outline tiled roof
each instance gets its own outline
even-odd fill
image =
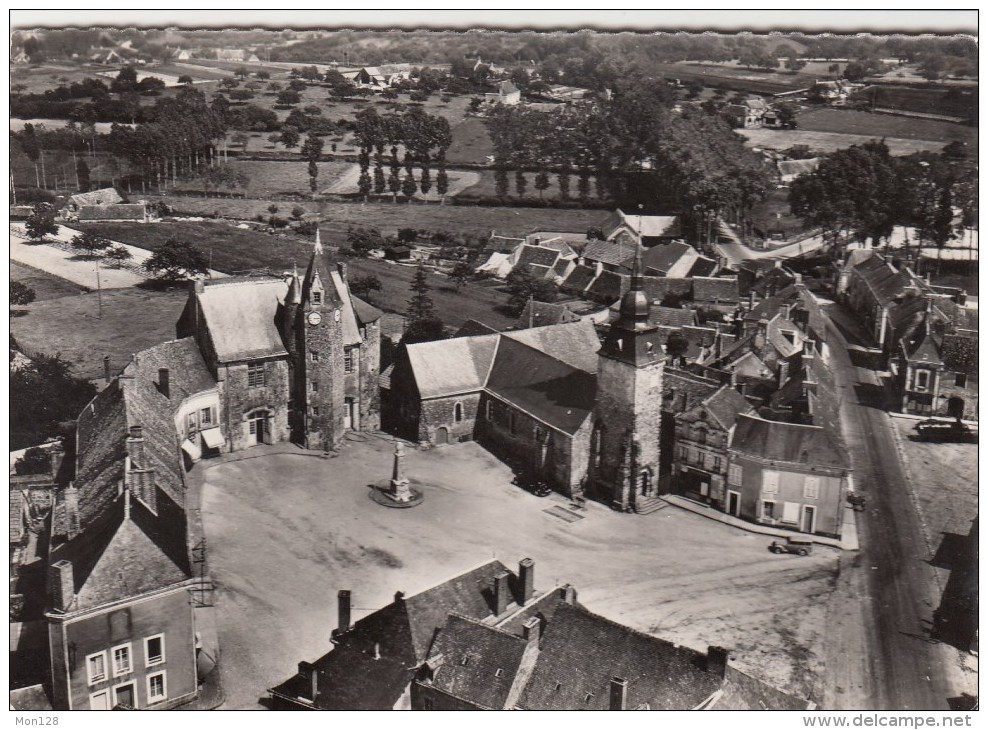
[[[702,277],[711,276],[717,269],[718,265],[715,260],[702,256],[698,256],[694,262],[686,277]]]
[[[622,275],[615,272],[607,271],[603,271],[594,281],[588,289],[588,294],[597,299],[607,302],[612,302],[620,299],[630,286],[630,278],[626,275]]]
[[[582,265],[577,265],[572,270],[561,285],[561,289],[580,293],[584,292],[594,280],[596,274],[594,268]]]
[[[705,669],[704,656],[690,649],[644,634],[575,606],[565,604],[559,606],[545,633],[540,654],[531,678],[518,704],[523,710],[609,710],[611,680],[616,677],[628,680],[626,707],[632,709],[645,706],[653,710],[685,710],[697,707],[720,687],[722,677]]]
[[[111,187],[82,193],[78,193],[69,197],[69,202],[79,206],[111,205],[123,202],[123,198],[115,188]]]
[[[693,299],[697,302],[709,302],[736,303],[740,300],[737,276],[716,278],[706,277],[693,277]]]
[[[538,280],[551,278],[552,272],[552,267],[533,264],[529,264],[523,268],[528,271],[531,276]]]
[[[286,282],[276,279],[253,279],[244,281],[208,283],[197,295],[219,362],[228,362],[270,356],[280,356],[288,354],[275,321],[279,301],[287,291]]]
[[[696,325],[698,320],[696,310],[666,307],[660,306],[656,304],[651,304],[649,312],[649,321],[654,324],[670,327],[683,327],[689,325]]]
[[[565,277],[569,271],[571,267],[575,266],[573,260],[560,257],[552,268],[552,273],[558,277]]]
[[[383,312],[372,305],[351,294],[350,297],[354,314],[358,322],[362,325],[378,320],[383,316]]]
[[[535,417],[544,423],[568,434],[573,434],[582,426],[593,410],[596,391],[596,379],[593,374],[576,368],[508,336],[503,336],[486,387],[487,391]],[[545,328],[535,328],[518,334],[537,332]]]
[[[146,212],[145,204],[112,204],[94,206],[88,205],[80,206],[78,214],[79,219],[83,221],[92,220],[144,220]]]
[[[517,261],[516,266],[523,266],[532,264],[549,267],[553,266],[559,256],[559,252],[551,248],[524,244],[517,250]]]
[[[707,412],[724,430],[728,430],[735,425],[738,416],[753,410],[751,404],[734,388],[729,385],[725,385],[705,399],[701,405]]]
[[[738,419],[735,433],[731,448],[735,451],[767,460],[800,465],[844,469],[850,468],[847,455],[835,438],[831,437],[822,427],[766,420],[752,415],[741,415]]]
[[[691,266],[697,255],[696,250],[687,244],[679,241],[674,241],[654,246],[646,250],[642,257],[642,263],[645,273],[657,273],[662,275],[685,276],[690,270],[673,271],[678,268],[682,269],[687,265]]]
[[[813,708],[813,703],[808,700],[789,695],[757,679],[739,671],[732,666],[728,665],[720,695],[709,710],[744,710],[805,711]]]
[[[645,276],[643,280],[643,286],[646,296],[650,302],[662,302],[669,295],[675,295],[685,299],[691,296],[693,281],[688,278],[676,278]]]
[[[484,386],[498,343],[499,335],[491,334],[411,344],[407,346],[407,353],[421,398],[428,398],[469,391],[480,390]]]
[[[557,359],[570,366],[591,373],[596,373],[598,364],[597,352],[600,348],[600,342],[592,322],[579,320],[574,322],[563,323],[548,327],[532,328],[504,333],[504,337],[523,343]]]
[[[527,302],[519,318],[520,326],[528,327],[530,320],[533,327],[566,323],[578,321],[580,317],[572,312],[565,305],[534,301]]]
[[[623,243],[612,241],[603,241],[595,240],[588,243],[581,255],[586,261],[598,261],[605,264],[631,269],[636,253],[637,243]]]
[[[513,687],[526,653],[535,649],[525,638],[453,613],[449,616],[429,655],[442,657],[442,663],[435,672],[432,681],[434,688],[484,709],[508,709]]]
[[[603,232],[609,239],[621,226],[626,226],[637,235],[647,238],[656,237],[674,238],[682,235],[678,216],[670,215],[661,216],[657,215],[648,215],[626,214],[620,210],[616,210],[605,222],[602,227]]]

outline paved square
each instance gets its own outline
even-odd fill
[[[390,478],[392,443],[374,436],[346,443],[338,457],[326,459],[266,446],[251,450],[242,461],[198,464],[189,478],[203,481],[202,509],[216,599],[227,708],[253,708],[265,689],[296,672],[298,660],[312,660],[330,650],[329,636],[336,623],[336,590],[352,589],[355,620],[391,601],[396,590],[413,594],[495,556],[510,566],[526,556],[536,560],[536,587],[544,589],[563,583],[575,584],[580,600],[591,610],[640,629],[704,651],[709,643],[729,646],[739,666],[783,688],[806,695],[822,668],[821,637],[827,600],[836,571],[837,551],[821,547],[811,557],[775,556],[766,550],[769,540],[669,507],[647,516],[617,514],[601,504],[589,503],[583,519],[568,524],[544,510],[567,502],[557,495],[540,499],[510,484],[511,472],[480,446],[472,442],[424,451],[408,449],[407,474],[426,497],[422,505],[409,509],[387,509],[370,500],[368,483]]]

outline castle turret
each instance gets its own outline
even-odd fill
[[[665,355],[658,328],[649,322],[649,302],[643,286],[640,246],[636,256],[629,290],[622,299],[618,318],[611,326],[598,355],[596,422],[592,440],[592,456],[590,470],[590,485],[595,495],[621,511],[630,511],[655,496],[659,470],[662,388]]]

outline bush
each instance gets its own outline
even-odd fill
[[[315,221],[306,221],[298,224],[295,229],[298,234],[305,237],[313,237],[318,229],[318,223]]]
[[[289,222],[287,219],[272,215],[268,220],[269,225],[274,228],[286,228]]]
[[[51,469],[51,455],[48,450],[37,447],[33,447],[26,450],[23,456],[18,459],[14,465],[16,475],[39,475],[48,474]]]
[[[17,204],[30,204],[40,202],[55,203],[56,197],[54,193],[44,189],[33,187],[21,188],[16,190]],[[10,203],[13,204],[13,198]]]

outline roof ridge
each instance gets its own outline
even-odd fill
[[[664,638],[650,634],[591,611],[581,604],[579,605],[563,602],[557,609],[569,610],[564,607],[580,612],[611,625],[625,632],[641,638],[659,642],[676,649],[683,649],[696,655],[701,656],[701,652],[686,645],[678,644]],[[552,621],[550,621],[548,626],[552,626]]]
[[[470,617],[455,611],[451,611],[447,613],[447,620],[452,617],[462,620],[466,622],[492,631],[509,638],[515,639],[519,642],[528,644],[528,640],[521,636],[493,624],[488,624],[481,620]]]
[[[444,585],[478,570],[483,567],[496,563],[507,569],[497,558],[491,558],[477,564],[473,567],[461,572],[456,575],[431,585],[428,587],[406,597],[406,601],[420,596],[427,592]]]

